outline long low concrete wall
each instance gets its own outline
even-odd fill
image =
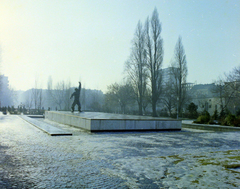
[[[66,124],[72,126],[81,128],[90,131],[123,131],[146,130],[181,130],[181,126],[182,124],[180,120],[170,119],[164,119],[142,116],[133,116],[127,115],[113,114],[94,112],[87,112],[75,113],[56,111],[45,111],[45,118],[59,123]]]
[[[182,127],[185,128],[197,129],[202,130],[220,131],[228,132],[235,131],[240,131],[240,128],[231,126],[227,126],[213,125],[197,124],[190,124],[182,123]]]

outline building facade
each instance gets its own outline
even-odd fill
[[[221,113],[221,107],[222,103],[220,98],[219,98],[218,94],[214,92],[215,88],[216,88],[215,84],[199,84],[193,86],[190,91],[190,94],[192,98],[192,102],[198,106],[198,112],[201,112],[205,110],[209,112],[211,116],[212,115],[213,115],[215,110],[217,110],[219,114],[220,111]]]

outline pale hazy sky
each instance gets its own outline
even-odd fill
[[[130,53],[131,43],[138,21],[145,22],[147,16],[151,16],[156,6],[162,26],[162,37],[164,41],[164,57],[163,68],[168,67],[173,56],[175,45],[180,34],[187,58],[188,72],[188,82],[211,83],[220,75],[231,70],[235,67],[240,65],[240,0],[234,0],[128,0],[12,0],[0,0],[0,32],[1,58],[1,73],[9,77],[9,84],[15,89],[27,90],[34,87],[35,78],[38,78],[38,86],[46,89],[48,78],[51,75],[54,82],[65,80],[70,80],[72,84],[77,86],[80,79],[86,88],[97,89],[105,91],[107,86],[115,82],[119,82],[123,79],[124,64]]]

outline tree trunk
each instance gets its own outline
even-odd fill
[[[139,115],[143,115],[143,110],[142,112],[143,106],[142,107],[143,104],[143,98],[141,93],[139,100]]]
[[[156,92],[155,93],[156,89],[155,91],[155,86],[153,86],[152,95],[152,115],[153,117],[157,117],[157,113],[156,108],[157,101]]]
[[[156,102],[154,100],[152,103],[152,115],[153,117],[157,117],[156,104]]]

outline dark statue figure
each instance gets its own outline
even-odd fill
[[[70,100],[73,96],[74,97],[74,101],[71,108],[72,108],[72,112],[74,112],[74,109],[75,105],[78,105],[78,111],[81,112],[81,106],[79,98],[80,98],[81,86],[81,82],[79,82],[79,88],[75,88],[75,92],[71,95]]]

